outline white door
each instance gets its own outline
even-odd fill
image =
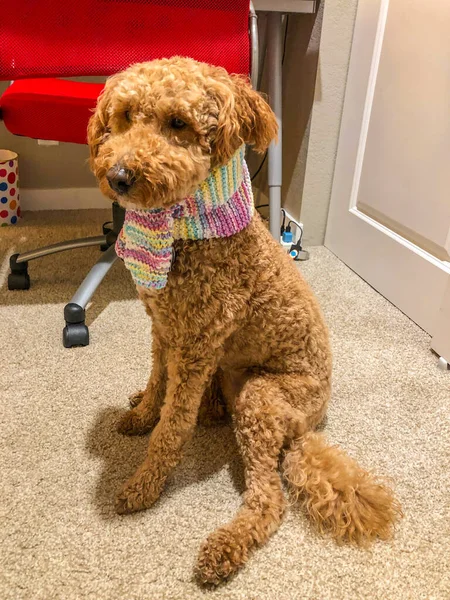
[[[433,336],[432,347],[450,363],[450,0],[359,0],[346,91],[325,244],[344,262],[420,326]]]

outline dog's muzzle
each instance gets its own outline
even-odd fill
[[[111,189],[116,193],[120,195],[124,195],[128,193],[134,184],[136,180],[132,172],[129,170],[119,165],[115,165],[114,167],[110,168],[106,174],[106,178]]]

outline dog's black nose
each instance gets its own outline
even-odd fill
[[[117,168],[117,166],[109,169],[106,175],[109,185],[113,191],[120,195],[128,193],[130,189],[133,185],[135,183],[135,179],[131,171],[122,167]]]

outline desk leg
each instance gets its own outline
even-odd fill
[[[268,16],[267,31],[267,51],[266,55],[268,74],[268,91],[270,104],[276,116],[279,126],[278,143],[271,142],[268,152],[268,173],[270,233],[279,241],[281,224],[281,196],[282,174],[282,55],[283,51],[282,30],[282,14],[278,12],[270,12]]]

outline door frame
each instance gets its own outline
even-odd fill
[[[353,270],[427,332],[432,335],[439,332],[440,312],[447,286],[450,281],[450,263],[442,261],[358,210],[357,200],[369,125],[390,0],[359,0],[350,59],[328,219],[325,245]]]

